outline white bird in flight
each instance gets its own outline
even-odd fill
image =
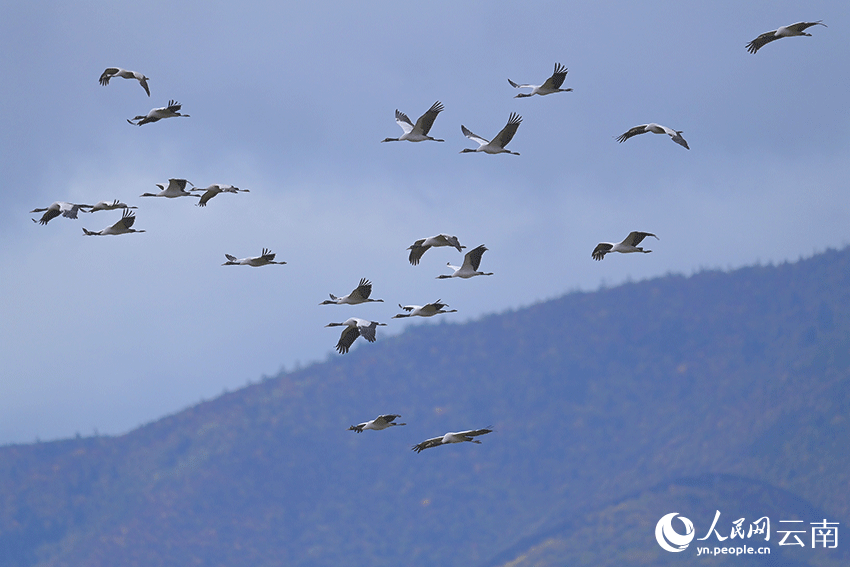
[[[61,215],[67,218],[73,219],[77,219],[78,212],[92,206],[83,204],[76,204],[65,202],[55,202],[46,208],[39,208],[33,209],[30,213],[42,212],[44,213],[39,220],[31,219],[34,222],[45,225],[51,220]]]
[[[489,154],[495,154],[506,153],[514,155],[520,155],[519,153],[508,150],[505,147],[513,138],[523,118],[515,113],[511,113],[509,120],[505,127],[500,131],[491,142],[475,134],[469,130],[463,125],[461,125],[462,133],[468,138],[479,144],[479,148],[473,149],[465,148],[459,153],[482,152]]]
[[[470,430],[459,432],[450,432],[443,435],[429,439],[413,446],[412,449],[418,453],[428,448],[436,447],[441,445],[465,442],[470,442],[478,444],[482,442],[472,437],[490,433],[494,430],[491,428],[482,428],[484,429]]]
[[[392,426],[403,426],[407,423],[395,423],[394,420],[402,416],[395,414],[389,414],[385,415],[381,415],[374,419],[357,425],[350,426],[349,429],[361,434],[364,430],[383,430]]]
[[[198,195],[185,191],[186,185],[194,186],[193,184],[185,179],[178,179],[172,178],[168,180],[168,186],[158,183],[155,185],[161,189],[161,191],[157,193],[145,193],[140,196],[143,197],[160,197],[173,198],[187,196],[197,197]]]
[[[125,203],[121,202],[117,199],[112,202],[105,201],[101,201],[92,206],[91,210],[83,212],[93,212],[106,210],[127,209],[137,209],[137,206],[129,206]]]
[[[621,243],[609,243],[603,242],[598,244],[592,252],[592,257],[594,260],[601,261],[607,253],[611,252],[630,253],[640,252],[645,253],[653,252],[650,250],[645,250],[638,246],[646,236],[651,236],[657,239],[659,238],[654,234],[646,232],[632,231]]]
[[[178,111],[181,109],[182,105],[171,99],[166,107],[155,108],[151,110],[145,115],[139,115],[131,119],[127,119],[128,123],[139,126],[144,124],[158,121],[162,119],[173,117],[189,117],[190,115],[186,114],[182,114]]]
[[[132,229],[136,218],[134,213],[125,209],[121,219],[112,225],[99,231],[90,231],[83,227],[84,234],[88,236],[99,235],[118,235],[132,233],[136,233],[147,232],[143,230]]]
[[[242,189],[229,185],[213,184],[203,189],[199,188],[192,189],[196,191],[201,191],[205,192],[200,197],[200,201],[196,204],[201,207],[205,207],[208,201],[217,195],[224,192],[232,193],[245,192],[249,192],[249,189]]]
[[[465,254],[463,263],[460,267],[447,263],[448,267],[452,268],[455,271],[450,275],[439,275],[436,279],[459,278],[469,278],[480,275],[494,275],[491,273],[485,273],[478,270],[483,253],[488,250],[484,245],[480,245]]]
[[[820,25],[827,27],[821,20],[814,22],[800,22],[786,26],[782,26],[776,30],[764,33],[760,35],[746,45],[748,52],[755,54],[761,48],[768,43],[785,37],[802,36],[806,36],[811,37],[811,34],[804,31],[808,28],[815,25]]]
[[[460,253],[465,246],[460,245],[457,237],[441,233],[435,236],[430,237],[417,240],[407,249],[410,250],[409,261],[411,265],[418,265],[422,256],[429,248],[434,247],[451,246],[456,248]]]
[[[395,138],[386,138],[381,142],[402,141],[420,142],[428,140],[432,141],[443,142],[444,140],[434,138],[428,135],[436,117],[444,108],[441,102],[437,101],[422,115],[418,119],[415,125],[411,122],[408,116],[398,110],[395,111],[395,119],[398,125],[402,128],[403,132],[402,136]]]
[[[369,302],[383,302],[383,299],[371,299],[370,297],[372,290],[372,283],[365,278],[361,278],[360,282],[354,290],[346,296],[338,297],[329,293],[330,299],[325,300],[318,305],[337,304],[343,304],[354,305]]]
[[[541,96],[559,92],[571,92],[573,88],[561,89],[561,87],[567,74],[567,68],[556,62],[553,74],[541,85],[523,84],[518,84],[508,79],[508,81],[514,88],[530,88],[533,90],[529,93],[521,93],[516,95],[515,98],[531,97],[536,94]]]
[[[246,265],[254,267],[257,267],[274,264],[283,265],[287,262],[275,262],[274,259],[276,254],[271,252],[269,249],[263,248],[261,256],[238,259],[234,256],[229,254],[225,254],[227,261],[221,265]]]
[[[677,131],[667,127],[653,123],[638,126],[637,125],[615,139],[621,143],[634,136],[650,132],[658,134],[666,134],[670,136],[673,141],[685,148],[690,149],[687,143],[681,135],[683,131]]]
[[[439,298],[437,301],[422,306],[416,305],[403,305],[399,304],[399,308],[407,312],[395,315],[393,318],[404,318],[416,316],[426,317],[430,317],[437,314],[458,312],[456,309],[449,310],[445,310],[448,305],[440,302]]]
[[[136,79],[140,84],[150,98],[150,91],[147,82],[149,78],[140,73],[120,68],[111,67],[113,68],[107,68],[102,74],[99,79],[100,84],[105,86],[109,84],[110,78],[119,77],[127,79]]]
[[[353,343],[359,336],[363,336],[368,342],[376,342],[376,326],[386,326],[386,324],[357,318],[350,318],[341,323],[329,323],[326,327],[344,326],[345,327],[335,348],[341,354],[347,353]]]

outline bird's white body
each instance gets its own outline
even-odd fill
[[[349,427],[349,429],[359,433],[363,432],[365,430],[383,430],[393,426],[403,426],[407,423],[395,423],[395,419],[402,416],[395,414],[388,414],[386,415],[382,415],[372,420]]]
[[[362,277],[359,284],[353,291],[347,295],[342,297],[338,297],[329,293],[330,300],[325,300],[319,305],[336,304],[341,304],[354,305],[369,302],[383,302],[383,299],[374,299],[370,298],[372,290],[372,286],[371,282]]]
[[[131,233],[138,233],[145,232],[145,230],[132,229],[135,221],[135,214],[129,210],[125,209],[121,219],[112,225],[99,231],[90,231],[84,228],[83,229],[84,234],[88,236],[99,235],[119,235]]]
[[[213,184],[203,189],[197,188],[193,190],[198,191],[203,191],[197,204],[198,206],[202,207],[206,206],[207,202],[218,194],[225,192],[229,193],[250,192],[246,189],[241,189],[231,185]]]
[[[417,265],[425,252],[432,247],[437,247],[450,246],[455,248],[461,253],[464,247],[459,242],[457,237],[441,233],[435,236],[430,237],[418,240],[407,249],[410,250],[409,261],[412,265]]]
[[[133,118],[126,120],[131,124],[141,126],[141,125],[158,121],[162,119],[173,117],[189,117],[189,114],[181,114],[179,111],[183,106],[172,99],[166,107],[155,108],[151,110],[145,115],[139,115]]]
[[[564,81],[567,74],[567,68],[556,62],[553,74],[541,85],[523,84],[518,84],[508,79],[508,81],[514,88],[531,88],[531,93],[521,93],[516,95],[515,98],[530,97],[534,95],[539,95],[543,96],[559,92],[571,92],[573,88],[562,89],[560,88]]]
[[[473,438],[473,437],[493,432],[492,428],[482,428],[484,429],[461,431],[463,432],[449,432],[441,436],[429,439],[412,447],[412,449],[418,453],[428,448],[436,447],[441,445],[466,442],[470,442],[478,444],[482,442]]]
[[[275,262],[274,259],[276,254],[271,252],[269,249],[263,248],[261,256],[255,257],[250,257],[239,259],[229,254],[225,254],[227,261],[221,265],[247,265],[253,267],[257,267],[274,264],[283,265],[287,262]]]
[[[638,246],[646,236],[651,236],[658,239],[656,235],[646,232],[632,231],[622,242],[616,243],[612,243],[602,242],[597,245],[592,253],[592,259],[601,261],[607,253],[613,252],[626,253],[650,253],[651,251]]]
[[[509,120],[505,127],[495,136],[491,142],[475,134],[469,130],[463,125],[461,125],[462,133],[468,138],[479,144],[478,148],[472,149],[466,148],[459,153],[481,152],[489,154],[495,154],[506,153],[514,155],[520,155],[519,153],[508,150],[505,147],[513,138],[523,118],[515,113],[511,113]]]
[[[126,209],[137,209],[137,206],[129,206],[125,203],[121,202],[117,200],[113,200],[113,202],[101,201],[92,206],[90,210],[85,212],[94,212],[107,210]]]
[[[407,313],[396,314],[393,318],[404,318],[416,316],[429,317],[439,314],[457,312],[457,309],[446,310],[447,304],[440,303],[441,300],[421,306],[417,305],[408,305],[404,306],[399,303],[399,307]]]
[[[437,279],[457,278],[461,278],[465,279],[481,275],[494,275],[491,273],[486,273],[478,271],[482,255],[487,249],[483,244],[465,253],[463,264],[457,267],[447,262],[447,266],[455,271],[450,275],[443,275],[437,276]]]
[[[754,54],[762,47],[768,43],[785,37],[804,36],[811,37],[811,34],[804,31],[808,28],[817,25],[827,26],[820,21],[814,22],[800,22],[786,26],[783,26],[773,31],[764,33],[760,35],[745,46],[750,53]]]
[[[150,95],[150,91],[147,82],[149,78],[140,73],[119,68],[107,68],[102,74],[99,79],[100,84],[105,86],[108,85],[111,78],[118,77],[128,79],[134,79],[138,81],[149,97]]]
[[[386,138],[381,142],[400,141],[409,141],[413,142],[432,141],[443,142],[444,140],[434,138],[428,135],[431,128],[436,117],[444,108],[441,102],[437,101],[421,116],[414,125],[410,120],[408,116],[398,110],[395,111],[395,119],[397,124],[402,128],[403,132],[402,136],[395,138]]]
[[[61,215],[67,218],[74,219],[78,219],[78,211],[91,207],[92,206],[81,204],[77,204],[65,202],[54,202],[49,207],[33,209],[30,213],[42,212],[44,213],[39,220],[32,219],[34,222],[45,225],[51,220]]]
[[[145,193],[140,196],[143,197],[158,197],[173,198],[187,196],[197,197],[198,195],[192,193],[185,190],[187,184],[194,187],[191,183],[184,179],[169,179],[167,187],[165,185],[157,183],[156,185],[162,190],[157,193]]]
[[[386,326],[386,324],[353,317],[341,323],[330,323],[325,327],[330,327],[341,326],[345,327],[335,348],[341,354],[347,353],[353,343],[359,336],[363,336],[368,342],[376,342],[376,326]]]
[[[676,131],[671,128],[654,123],[647,124],[641,125],[632,128],[615,139],[621,143],[634,136],[650,132],[658,134],[668,134],[672,140],[683,147],[689,150],[689,147],[687,143],[681,135],[683,131]]]

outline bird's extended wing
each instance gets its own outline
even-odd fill
[[[494,140],[500,147],[504,148],[513,138],[523,118],[515,113],[511,113],[509,120],[505,127],[498,133]]]
[[[405,113],[395,110],[395,119],[398,125],[401,127],[405,134],[410,133],[413,129],[413,124],[409,118]]]
[[[461,125],[462,133],[468,138],[474,141],[480,145],[478,146],[483,146],[489,144],[489,140],[487,140],[475,134],[465,127],[466,126]]]
[[[559,89],[562,85],[568,72],[567,68],[556,62],[553,75],[546,80],[542,86],[545,88],[555,89]]]
[[[412,449],[418,453],[426,449],[438,446],[442,444],[443,436],[433,438],[429,439],[413,446]]]
[[[471,267],[472,271],[477,271],[480,264],[481,258],[483,254],[487,249],[483,244],[470,251],[465,255],[464,260],[463,267]]]
[[[437,116],[444,108],[444,107],[440,101],[436,101],[417,121],[414,127],[414,129],[424,135],[428,134]]]
[[[594,260],[601,261],[608,252],[612,249],[613,245],[609,243],[599,243],[595,248],[592,253],[592,257]]]
[[[646,125],[640,125],[632,128],[617,138],[617,141],[621,143],[634,136],[641,134],[646,133]]]

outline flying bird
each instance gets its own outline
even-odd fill
[[[171,99],[166,107],[155,108],[151,110],[145,115],[139,115],[131,119],[127,119],[128,123],[140,126],[144,124],[158,121],[162,119],[173,117],[189,117],[190,115],[186,114],[182,114],[178,111],[181,109],[182,105]]]
[[[85,235],[89,236],[98,235],[118,235],[132,233],[136,233],[147,232],[143,230],[132,229],[136,218],[134,213],[126,209],[125,208],[121,219],[112,225],[99,231],[90,231],[85,228],[82,229]]]
[[[137,206],[129,206],[125,203],[121,202],[117,199],[112,202],[105,201],[101,201],[92,206],[91,210],[83,212],[93,212],[106,210],[127,209],[137,209]]]
[[[85,212],[84,208],[90,208],[91,206],[83,204],[76,204],[65,202],[54,202],[49,207],[33,209],[30,213],[42,212],[44,213],[39,220],[31,219],[34,222],[45,225],[51,220],[61,215],[67,218],[73,219],[77,219],[77,214],[81,209]]]
[[[359,336],[363,336],[368,342],[376,342],[376,326],[386,326],[386,324],[357,318],[350,318],[341,323],[329,323],[326,327],[344,326],[345,327],[335,348],[341,354],[347,353],[353,343]]]
[[[478,444],[482,442],[472,437],[490,433],[494,430],[491,428],[483,428],[483,429],[463,431],[464,432],[449,432],[442,436],[432,438],[413,446],[412,449],[418,453],[426,449],[446,444],[465,442],[470,442]]]
[[[755,54],[761,48],[768,43],[784,37],[801,36],[807,36],[811,37],[811,34],[803,31],[812,26],[817,25],[828,27],[819,20],[815,22],[800,22],[786,26],[782,26],[776,30],[764,33],[760,35],[746,45],[748,52]]]
[[[667,127],[653,123],[638,126],[637,125],[615,139],[621,143],[634,136],[650,132],[658,134],[668,134],[673,141],[687,149],[690,149],[687,143],[681,135],[683,131],[677,131]]]
[[[399,303],[399,308],[407,312],[395,315],[393,318],[404,318],[416,316],[429,317],[436,315],[436,314],[457,312],[457,309],[447,310],[443,309],[449,306],[440,302],[439,298],[437,301],[422,306],[416,305],[408,305],[404,306]]]
[[[240,189],[231,185],[225,185],[213,184],[208,187],[201,189],[193,189],[197,191],[204,191],[197,205],[201,207],[205,207],[208,201],[217,195],[224,192],[232,193],[245,192],[250,192],[246,189]]]
[[[119,68],[107,68],[102,74],[99,79],[100,84],[105,86],[109,84],[110,78],[119,77],[126,79],[136,79],[140,84],[150,98],[150,93],[147,81],[149,80],[149,78],[140,73]]]
[[[338,297],[329,293],[330,299],[324,301],[319,305],[336,304],[343,304],[354,305],[369,302],[383,302],[383,299],[371,299],[370,297],[372,290],[372,283],[365,278],[361,278],[360,282],[354,290],[346,296]]]
[[[408,116],[398,110],[395,111],[395,119],[398,125],[402,128],[403,132],[402,136],[395,138],[386,138],[381,142],[400,141],[405,141],[418,142],[428,140],[441,142],[445,141],[441,139],[436,139],[428,135],[436,117],[444,108],[441,102],[437,100],[424,114],[420,116],[415,125],[410,120]]]
[[[505,127],[501,130],[493,140],[489,141],[475,134],[462,125],[461,126],[462,133],[468,138],[479,144],[479,148],[473,149],[465,148],[459,153],[478,152],[483,152],[489,154],[493,154],[506,153],[514,155],[521,155],[506,149],[505,147],[513,138],[523,118],[515,113],[511,113],[509,120]]]
[[[562,89],[560,88],[564,81],[567,74],[567,68],[556,62],[553,74],[542,85],[518,84],[508,79],[509,84],[516,88],[530,88],[533,90],[529,93],[519,93],[514,98],[530,97],[536,94],[541,96],[559,92],[571,92],[573,88]]]
[[[254,267],[258,267],[273,264],[283,265],[287,262],[275,262],[274,259],[276,254],[271,252],[269,249],[263,248],[261,256],[238,259],[234,256],[229,254],[225,254],[227,261],[221,265],[246,265]]]
[[[395,414],[389,414],[385,415],[381,415],[374,419],[357,425],[350,426],[349,429],[361,434],[364,430],[383,430],[392,426],[403,426],[407,423],[395,423],[395,419],[402,416]]]
[[[592,252],[592,257],[594,260],[601,261],[607,253],[612,252],[629,253],[640,252],[649,254],[652,250],[645,250],[638,246],[646,236],[651,236],[657,239],[659,238],[654,234],[646,232],[632,231],[621,243],[609,243],[603,242],[598,244]]]
[[[442,233],[431,237],[417,240],[407,249],[410,250],[409,259],[411,265],[418,265],[422,256],[429,248],[434,247],[451,246],[456,248],[460,253],[465,246],[461,246],[456,236],[450,236]]]
[[[145,193],[140,196],[143,197],[160,197],[173,198],[187,196],[197,197],[198,195],[185,191],[186,185],[194,186],[193,184],[185,179],[177,179],[173,178],[168,180],[168,186],[158,183],[155,185],[161,189],[161,191],[157,193]]]
[[[491,273],[485,273],[478,270],[483,253],[488,250],[484,245],[480,245],[465,254],[463,263],[460,267],[447,263],[448,267],[452,268],[455,271],[450,275],[439,275],[436,279],[456,278],[469,278],[480,275],[494,275]]]

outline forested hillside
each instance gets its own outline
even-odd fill
[[[98,437],[0,448],[0,560],[1,566],[204,566],[545,565],[680,565],[696,560],[661,550],[653,535],[657,520],[669,511],[689,515],[703,534],[717,509],[728,524],[739,517],[839,521],[843,530],[850,515],[850,416],[850,248],[792,263],[660,278],[561,298],[464,324],[425,324],[369,345],[360,340],[350,353],[246,387],[118,437]],[[778,548],[772,535],[770,564],[757,558],[724,558],[729,564],[848,565],[847,545],[831,550]],[[446,432],[493,426],[480,445],[465,443],[412,452],[411,445]],[[407,426],[356,434],[347,427],[383,413],[400,413]]]

